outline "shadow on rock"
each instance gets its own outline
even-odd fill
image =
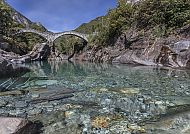
[[[14,134],[38,134],[42,133],[43,124],[41,122],[37,121],[33,123],[32,122],[28,123],[25,127],[21,129],[17,132]]]

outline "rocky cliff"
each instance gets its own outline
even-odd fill
[[[135,32],[127,31],[129,32],[124,33],[118,38],[116,42],[113,46],[105,47],[93,46],[95,47],[88,49],[87,47],[87,51],[83,51],[83,52],[75,56],[75,59],[80,60],[84,60],[94,62],[102,63],[103,62],[109,63],[130,64],[143,65],[154,66],[158,66],[177,67],[181,67],[190,68],[190,37],[188,33],[190,32],[190,25],[189,25],[180,29],[180,33],[176,36],[172,35],[165,38],[161,38],[151,39],[151,35],[147,32],[146,34],[142,36]]]

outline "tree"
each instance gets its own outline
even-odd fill
[[[10,9],[2,4],[1,2],[0,5],[0,34],[3,35],[8,36],[8,35],[10,31],[11,26],[12,28],[13,21],[10,14]]]

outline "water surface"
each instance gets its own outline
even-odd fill
[[[88,133],[121,133],[137,132],[158,133],[177,133],[189,130],[190,121],[188,116],[172,117],[177,113],[189,111],[190,97],[190,70],[180,70],[168,68],[162,68],[142,66],[123,65],[97,64],[82,62],[84,63],[74,62],[76,63],[66,62],[37,62],[24,65],[28,67],[32,70],[21,77],[0,80],[2,86],[3,86],[10,90],[29,90],[34,89],[47,88],[54,91],[66,88],[72,89],[76,92],[73,97],[66,99],[68,103],[80,105],[73,108],[64,109],[65,113],[64,119],[67,123],[64,125],[60,126],[60,123],[65,124],[56,118],[58,114],[50,114],[50,115],[56,115],[52,117],[55,123],[49,124],[47,122],[47,115],[44,117],[37,117],[37,119],[41,119],[41,121],[48,125],[44,127],[44,133],[49,133],[50,130],[55,131],[55,125],[56,127],[56,131],[68,133],[81,133],[79,132]],[[32,106],[33,109],[40,109],[41,107],[44,113],[48,114],[48,111],[60,111],[61,105],[67,103],[64,101],[61,101],[44,104],[34,105],[29,106],[29,112]],[[146,125],[153,121],[159,123],[161,127],[157,128],[158,125]],[[167,117],[171,117],[169,122],[166,118],[160,124],[158,119]],[[27,99],[30,99],[30,96],[26,96]],[[62,115],[62,111],[58,116]]]

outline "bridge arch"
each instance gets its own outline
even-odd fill
[[[72,35],[80,38],[87,42],[88,42],[88,40],[85,34],[77,33],[79,32],[69,31],[57,33],[49,32],[50,31],[46,32],[41,32],[31,29],[23,29],[18,32],[13,35],[18,35],[24,33],[33,33],[38,35],[42,37],[48,41],[49,42],[53,42],[58,38],[65,35]]]
[[[49,41],[47,35],[46,35],[43,33],[39,32],[35,30],[28,30],[22,29],[24,30],[20,30],[19,32],[14,33],[14,37],[15,36],[21,35],[27,33],[31,33],[39,36],[47,41]]]
[[[83,34],[73,31],[64,31],[66,32],[55,33],[55,35],[54,40],[55,40],[60,37],[66,35],[72,35],[84,40],[86,42],[88,42],[88,40],[85,34]]]

